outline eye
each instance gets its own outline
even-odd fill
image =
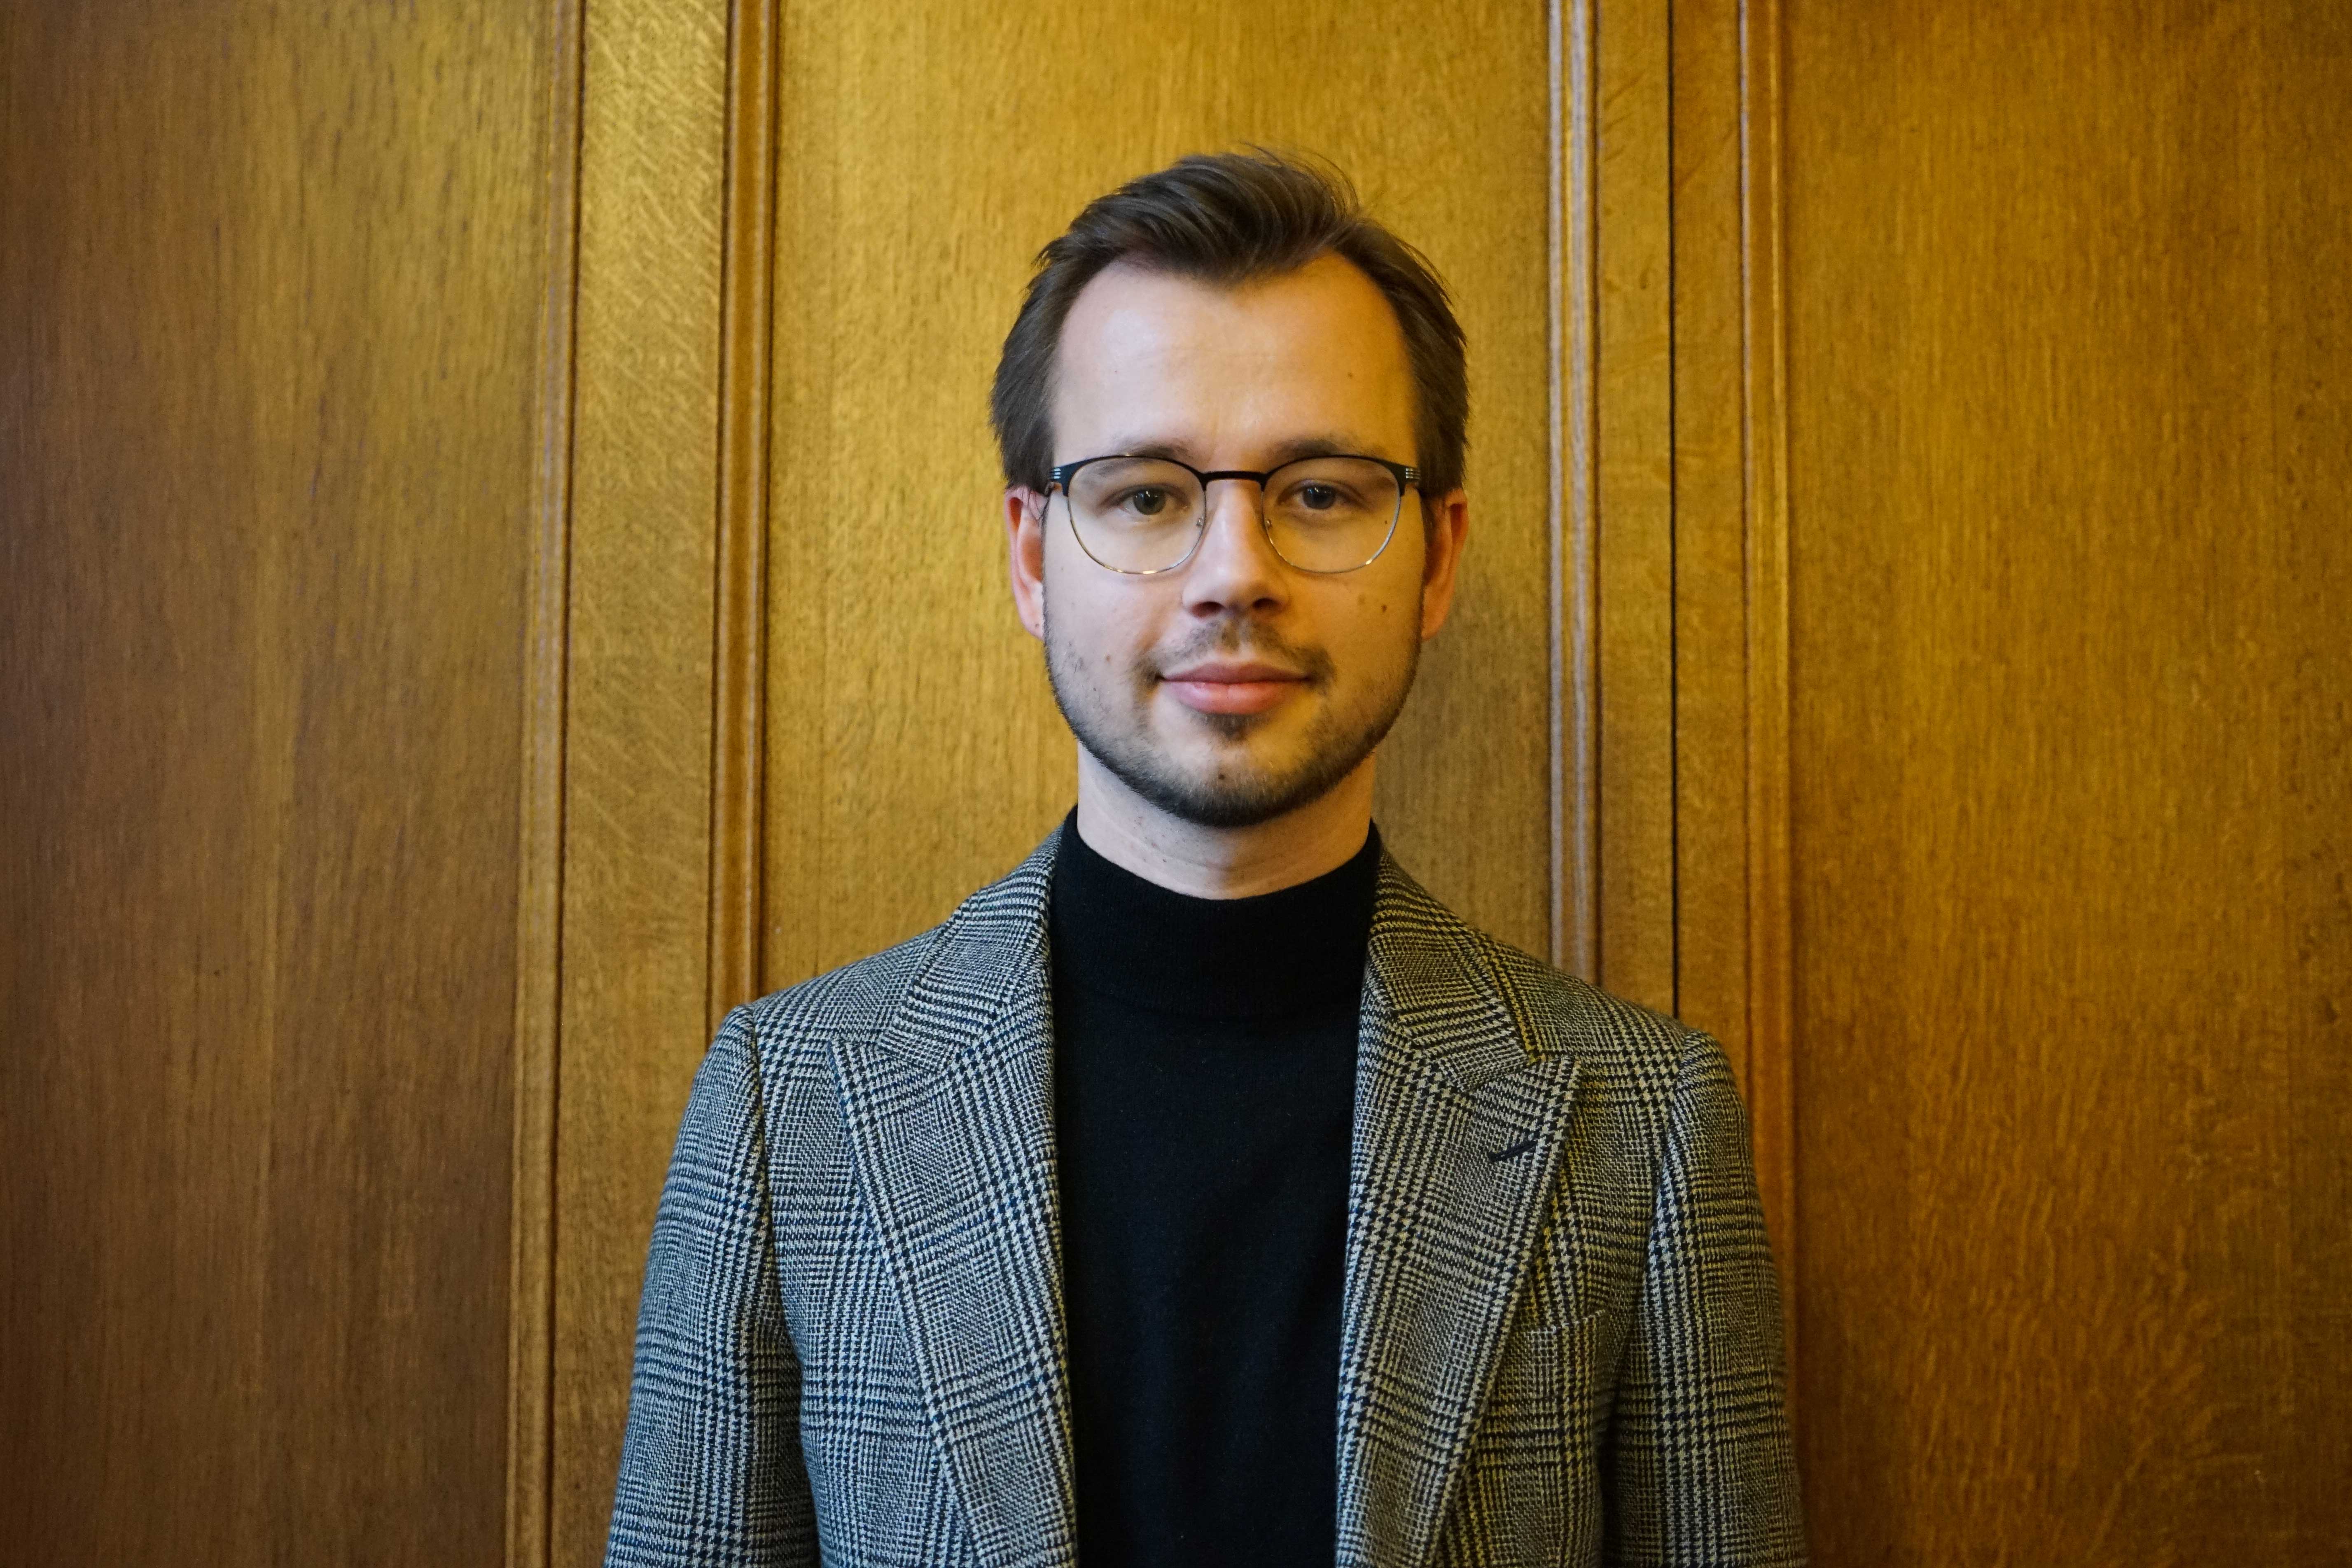
[[[1367,510],[1367,500],[1360,489],[1338,477],[1304,478],[1285,487],[1275,502],[1280,512],[1300,519],[1335,520],[1339,514],[1351,514]]]
[[[1165,489],[1147,487],[1129,491],[1124,503],[1139,516],[1155,517],[1160,515],[1170,504],[1170,499]]]

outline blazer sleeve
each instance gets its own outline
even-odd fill
[[[1707,1035],[1685,1039],[1671,1095],[1642,1287],[1621,1368],[1613,1418],[1603,1455],[1609,1493],[1607,1561],[1623,1565],[1801,1565],[1806,1549],[1787,1408],[1779,1291],[1759,1199],[1745,1111],[1721,1047]]]
[[[696,1077],[658,1208],[643,1289],[627,1421],[606,1558],[608,1568],[650,1564],[783,1565],[814,1563],[817,1548],[811,1496],[797,1435],[801,1374],[783,1315],[777,1281],[761,1080],[750,1013],[740,1008],[727,1019]]]

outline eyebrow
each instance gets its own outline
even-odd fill
[[[1376,456],[1366,443],[1342,436],[1329,434],[1295,437],[1269,449],[1267,471],[1304,458],[1351,455]],[[1197,464],[1192,448],[1187,442],[1147,439],[1133,439],[1111,445],[1106,453],[1142,458],[1156,458]]]

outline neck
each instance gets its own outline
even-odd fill
[[[1087,845],[1103,858],[1158,886],[1192,897],[1232,900],[1276,891],[1313,879],[1346,863],[1363,847],[1370,827],[1375,758],[1367,759],[1324,795],[1279,816],[1243,827],[1206,827],[1178,818],[1137,795],[1080,746],[1076,825]]]

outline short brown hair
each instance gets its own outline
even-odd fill
[[[1258,148],[1244,153],[1192,155],[1090,201],[1064,234],[1045,246],[1001,355],[992,394],[992,417],[1008,481],[1042,492],[1049,486],[1052,459],[1051,402],[1059,338],[1068,312],[1084,286],[1108,266],[1122,261],[1224,286],[1290,271],[1330,252],[1364,272],[1386,297],[1401,325],[1415,388],[1416,459],[1424,500],[1441,497],[1461,484],[1466,442],[1467,391],[1465,339],[1442,281],[1421,253],[1365,215],[1345,175]]]

